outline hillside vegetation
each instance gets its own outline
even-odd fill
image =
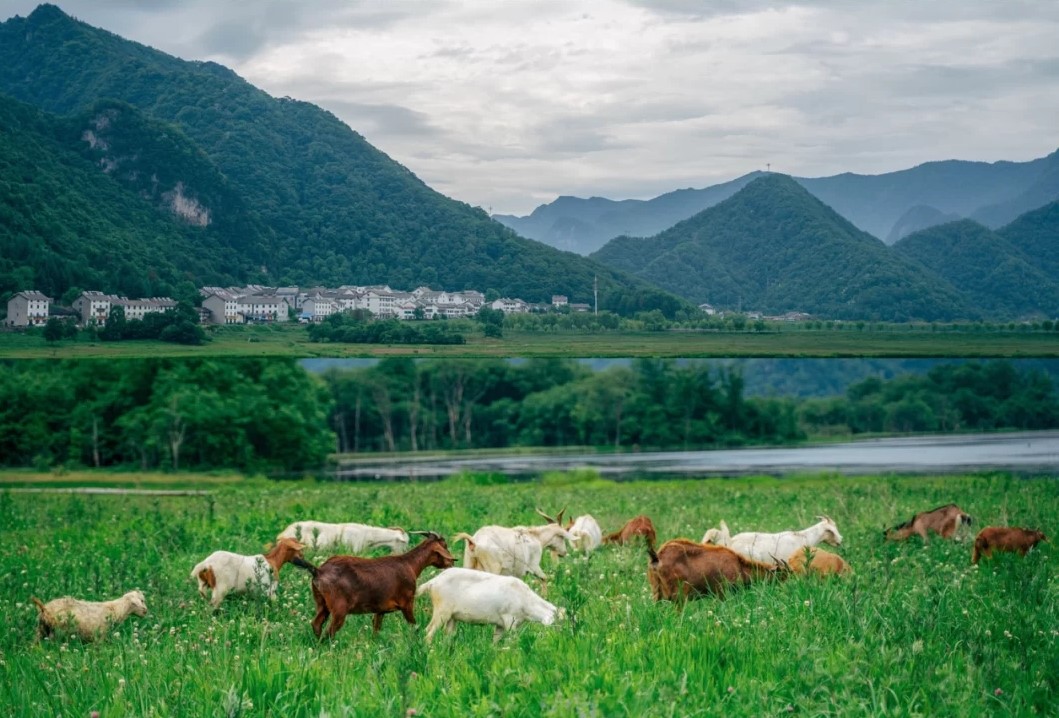
[[[790,178],[782,175],[768,175],[755,180],[733,197],[650,239],[618,237],[592,256],[615,268],[629,271],[696,302],[709,302],[728,307],[740,306],[772,313],[799,311],[830,317],[903,321],[908,319],[941,320],[979,316],[977,311],[955,288],[920,266],[897,255],[880,241],[853,226]]]
[[[546,302],[554,292],[568,295],[571,301],[589,301],[598,274],[601,306],[623,313],[656,308],[672,314],[683,302],[643,283],[585,259],[524,239],[490,219],[483,211],[441,196],[329,113],[309,103],[271,97],[216,63],[186,62],[74,20],[52,5],[42,5],[27,18],[15,17],[0,25],[0,91],[51,113],[78,116],[106,100],[119,100],[143,113],[110,130],[110,148],[180,159],[158,181],[206,193],[211,226],[244,228],[238,261],[214,261],[195,250],[173,267],[199,283],[226,273],[268,282],[331,285],[381,283],[410,288],[422,284],[454,289],[471,288]],[[152,178],[161,165],[152,162],[150,176],[135,163],[120,162],[115,173],[126,188],[165,211],[167,189],[155,192]],[[62,276],[31,256],[11,270],[23,268],[10,290],[54,273],[53,287],[64,288]],[[61,261],[88,250],[78,240],[55,252]],[[23,242],[43,242],[44,229],[30,226]],[[149,261],[131,263],[128,274],[149,275]],[[49,181],[65,184],[67,176],[58,170]],[[74,220],[59,211],[55,221],[66,225]],[[180,133],[166,133],[157,122],[176,126]],[[100,262],[89,262],[92,271],[103,271]],[[99,289],[121,289],[104,281]]]

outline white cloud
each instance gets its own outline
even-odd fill
[[[960,1],[851,3],[837,2],[549,0],[373,2],[269,0],[240,4],[186,0],[147,4],[123,0],[72,0],[61,7],[86,21],[185,58],[217,60],[274,95],[297,97],[328,108],[440,192],[500,212],[524,213],[560,194],[647,197],[679,187],[708,185],[765,166],[800,175],[889,171],[936,159],[1030,159],[1059,146],[1059,44],[1059,2],[984,3]],[[0,0],[0,17],[32,10],[25,0]]]

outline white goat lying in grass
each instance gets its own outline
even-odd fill
[[[535,621],[549,626],[564,615],[563,611],[539,596],[520,579],[466,568],[449,568],[420,586],[416,593],[417,597],[429,592],[433,606],[433,615],[427,629],[426,640],[431,641],[435,632],[444,625],[448,633],[454,632],[456,621],[477,624],[495,624],[494,640],[498,640],[504,631],[512,629],[527,621]]]
[[[270,598],[274,599],[281,567],[295,557],[302,558],[303,544],[293,539],[283,538],[268,553],[248,556],[225,551],[216,551],[194,567],[190,577],[197,580],[199,594],[205,599],[207,587],[212,589],[211,605],[216,610],[227,594],[245,592],[256,587]]]
[[[728,528],[724,521],[720,522],[720,528],[711,528],[705,533],[702,543],[711,543],[729,548],[753,560],[771,565],[775,565],[784,560],[796,551],[809,547],[814,547],[823,542],[840,547],[843,539],[834,521],[827,516],[818,516],[819,522],[799,531],[786,531],[777,533],[745,532],[731,536]]]
[[[288,538],[297,539],[315,549],[324,549],[344,547],[354,554],[361,554],[373,549],[382,547],[389,548],[392,554],[404,553],[408,548],[409,537],[407,532],[399,528],[385,528],[355,523],[329,523],[314,521],[299,521],[291,524],[279,534],[278,539]]]
[[[68,597],[63,597],[44,603],[36,597],[31,597],[39,611],[38,638],[44,638],[58,630],[67,629],[75,633],[84,640],[93,640],[104,635],[112,627],[122,622],[131,614],[143,617],[148,612],[142,591],[135,590],[127,593],[117,599],[103,602],[90,602]]]

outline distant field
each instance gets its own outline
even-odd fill
[[[1055,546],[1047,543],[1024,558],[1005,554],[973,569],[968,540],[884,543],[880,530],[921,510],[954,501],[975,517],[974,529],[994,523],[1039,526],[1054,535],[1059,514],[1059,478],[988,476],[753,479],[622,483],[586,482],[476,486],[467,480],[428,484],[235,483],[206,476],[189,476],[189,486],[211,489],[211,498],[0,494],[0,602],[0,714],[15,716],[178,716],[502,716],[1053,715],[1059,698],[1059,586]],[[196,593],[189,568],[216,548],[254,554],[294,519],[352,520],[453,533],[489,524],[534,523],[534,507],[592,514],[610,531],[641,511],[654,519],[661,537],[699,537],[722,518],[735,530],[800,528],[826,512],[845,536],[839,551],[853,566],[854,575],[836,580],[791,579],[734,592],[724,601],[705,597],[680,610],[649,595],[643,547],[605,547],[587,561],[579,556],[544,562],[550,598],[572,618],[553,627],[527,624],[494,643],[489,627],[463,625],[429,647],[422,638],[431,610],[428,598],[418,600],[416,629],[391,614],[373,638],[368,616],[351,616],[333,642],[317,643],[309,628],[313,607],[307,574],[293,567],[284,568],[277,602],[231,596],[214,616]],[[34,643],[36,613],[29,596],[108,598],[133,588],[144,590],[150,614],[127,621],[99,644],[57,640]]]
[[[621,333],[530,333],[506,332],[504,339],[491,339],[471,334],[466,345],[442,346],[416,345],[316,344],[309,342],[303,326],[269,326],[261,327],[220,327],[213,333],[214,340],[203,346],[184,346],[154,341],[99,342],[93,343],[65,341],[51,347],[42,337],[0,332],[0,358],[86,358],[220,356],[269,357],[373,357],[399,355],[470,357],[497,356],[635,357],[642,356],[703,357],[774,356],[805,357],[1059,357],[1059,332],[939,331],[916,329],[783,331],[779,332],[698,332],[680,331]]]

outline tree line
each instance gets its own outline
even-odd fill
[[[884,433],[976,431],[1059,428],[1059,402],[1050,376],[1036,369],[1021,370],[1006,361],[938,365],[925,374],[904,374],[887,381],[873,376],[850,385],[844,395],[827,398],[749,397],[738,368],[647,358],[597,371],[570,359],[415,360],[405,357],[385,359],[368,368],[330,370],[319,376],[309,374],[292,360],[136,360],[105,362],[13,362],[0,365],[0,464],[48,469],[57,466],[120,467],[169,470],[220,468],[272,472],[316,471],[324,467],[329,454],[518,447],[597,447],[611,450],[698,449],[755,444],[783,444],[827,436]]]

